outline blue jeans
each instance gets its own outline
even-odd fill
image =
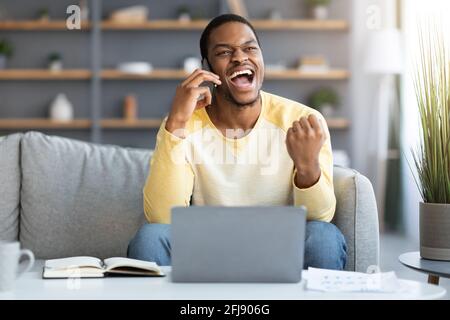
[[[347,257],[346,250],[346,243],[344,237],[338,228],[334,224],[318,221],[311,221],[306,223],[305,247],[304,268],[312,267],[339,270],[343,270],[345,266]],[[166,224],[147,224],[142,226],[131,241],[128,248],[128,257],[142,260],[153,261],[163,266],[172,264],[170,256],[171,251],[170,240],[170,225]]]

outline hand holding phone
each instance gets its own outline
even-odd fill
[[[209,82],[218,85],[222,85],[218,75],[206,70],[197,69],[185,80],[177,87],[176,92],[166,124],[166,130],[172,133],[178,129],[183,129],[196,109],[203,108],[211,104],[212,96],[210,88],[200,85],[205,82]]]

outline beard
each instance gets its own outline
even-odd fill
[[[260,89],[261,91],[260,87],[257,91],[257,95],[256,96],[253,100],[246,102],[243,103],[236,100],[235,98],[228,89],[223,91],[222,93],[218,93],[220,94],[229,102],[233,105],[238,108],[245,108],[254,106],[258,100],[260,96]],[[217,90],[216,93],[217,94],[218,94]]]

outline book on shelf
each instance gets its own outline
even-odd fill
[[[82,256],[75,256],[77,257],[72,257],[57,259],[46,260],[44,265],[42,277],[45,279],[56,278],[97,278],[111,276],[152,276],[161,277],[165,275],[159,266],[155,262],[151,262],[121,257],[114,257],[102,260],[96,257]]]
[[[309,73],[309,72],[314,73],[325,73],[330,71],[329,65],[327,59],[322,56],[318,55],[319,56],[306,56],[299,59],[298,69],[299,71]]]

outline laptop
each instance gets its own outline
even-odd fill
[[[303,267],[306,216],[306,208],[289,206],[269,207],[227,207],[192,206],[188,207],[173,207],[172,212],[171,243],[172,247],[172,281],[177,282],[265,282],[294,283],[300,281]]]

